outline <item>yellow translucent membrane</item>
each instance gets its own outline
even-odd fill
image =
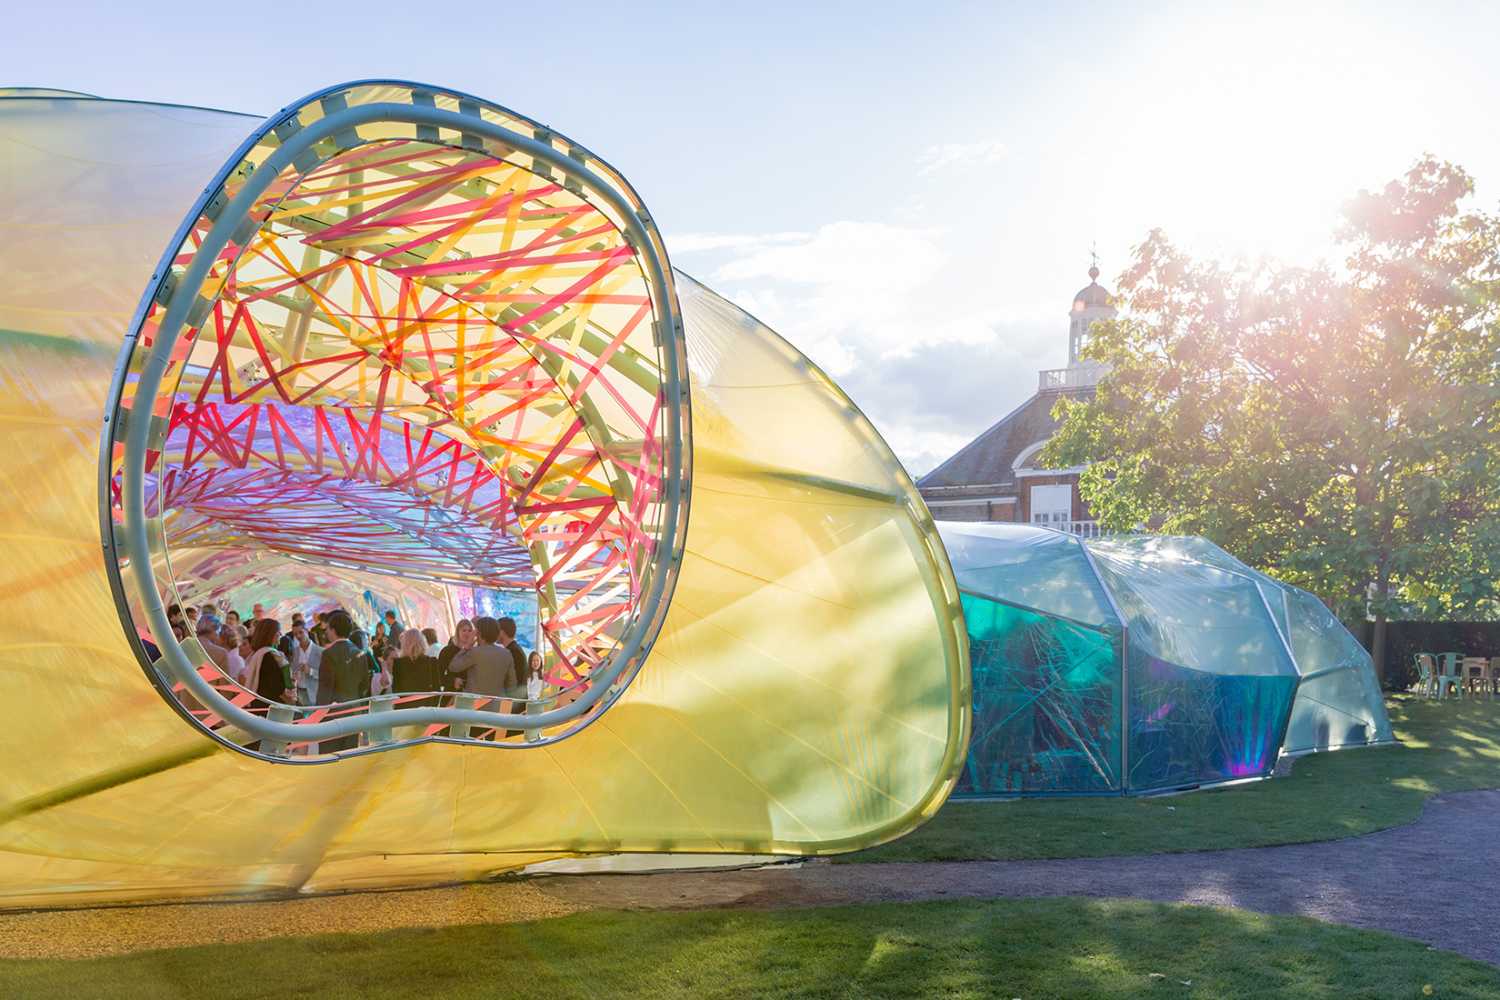
[[[666,619],[647,662],[613,708],[567,739],[536,749],[426,743],[309,767],[267,763],[226,748],[186,724],[156,691],[129,648],[110,590],[99,533],[99,437],[107,389],[134,306],[189,204],[256,122],[240,115],[107,101],[13,98],[0,101],[0,273],[0,431],[0,535],[10,551],[0,567],[0,739],[7,775],[0,818],[0,905],[15,906],[398,885],[480,877],[550,858],[615,851],[819,854],[859,848],[898,836],[928,818],[948,795],[966,746],[970,694],[957,591],[928,515],[889,449],[828,379],[775,334],[709,290],[677,275],[692,378],[693,485],[685,555]]]

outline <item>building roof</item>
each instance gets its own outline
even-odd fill
[[[924,490],[930,488],[1007,484],[1014,481],[1013,465],[1018,455],[1027,448],[1050,437],[1058,426],[1050,411],[1062,396],[1078,396],[1093,393],[1092,387],[1037,392],[937,467],[918,480],[918,486]]]

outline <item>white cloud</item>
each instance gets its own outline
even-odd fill
[[[1063,310],[1036,303],[1027,293],[1033,291],[1006,272],[1010,247],[992,238],[969,244],[953,231],[918,225],[848,219],[823,225],[808,233],[698,235],[691,244],[704,253],[697,265],[710,286],[776,330],[835,378],[872,420],[914,475],[932,468],[1035,390],[1037,369],[1058,364],[1066,339]]]
[[[809,234],[802,232],[783,232],[766,234],[690,233],[670,237],[665,241],[670,255],[688,255],[727,250],[745,250],[806,240]]]
[[[1038,369],[1048,367],[1050,337],[1041,336],[1049,327],[1031,322],[1000,321],[988,328],[988,336],[980,342],[923,343],[908,355],[864,358],[840,379],[841,386],[869,417],[914,476],[927,472],[1036,391]]]
[[[944,255],[933,241],[931,231],[872,222],[840,221],[822,226],[813,234],[777,245],[764,243],[752,253],[735,258],[717,269],[714,279],[727,282],[766,279],[802,284],[873,287],[888,287],[893,280],[903,287],[928,279],[941,265]]]
[[[921,153],[917,160],[918,174],[927,175],[950,169],[964,169],[997,164],[1009,154],[1005,143],[991,140],[971,143],[946,143],[930,146]]]
[[[904,425],[890,425],[879,427],[883,436],[909,473],[914,479],[926,474],[954,454],[972,439],[972,434],[947,431],[923,430]]]
[[[798,242],[747,244],[747,251],[730,257],[711,272],[710,282],[785,335],[834,376],[846,372],[863,359],[906,350],[911,340],[951,335],[922,317],[920,290],[940,274],[947,260],[930,231],[873,222],[841,221],[825,225]]]

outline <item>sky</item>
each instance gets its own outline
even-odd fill
[[[1500,6],[1479,4],[968,4],[958,3],[560,4],[264,3],[219,15],[200,2],[90,5],[60,0],[8,18],[0,46],[0,85],[54,86],[112,97],[192,104],[266,114],[330,84],[361,78],[407,78],[472,92],[537,119],[603,155],[630,179],[662,229],[672,261],[769,323],[831,373],[875,423],[914,475],[927,471],[1034,392],[1038,370],[1066,364],[1068,308],[1096,249],[1108,288],[1153,227],[1194,253],[1225,258],[1272,256],[1305,264],[1330,255],[1340,205],[1358,190],[1383,185],[1425,152],[1460,163],[1474,175],[1481,204],[1500,203],[1500,79],[1491,44],[1500,36]]]

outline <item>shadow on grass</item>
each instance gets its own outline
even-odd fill
[[[534,923],[318,937],[175,950],[80,961],[0,962],[0,982],[10,995],[30,997],[307,997],[654,997],[901,997],[938,995],[1024,997],[1418,997],[1428,985],[1436,996],[1500,999],[1500,973],[1491,967],[1390,936],[1289,917],[1129,901],[1047,899],[879,905],[779,912],[590,913]]]
[[[1158,798],[1027,799],[1004,802],[950,801],[927,825],[891,844],[834,859],[840,861],[1001,860],[1080,857],[1220,849],[1319,841],[1358,835],[1416,820],[1430,794],[1500,786],[1500,701],[1430,702],[1401,695],[1388,701],[1392,724],[1403,746],[1346,750],[1301,758],[1288,777],[1218,790]]]

